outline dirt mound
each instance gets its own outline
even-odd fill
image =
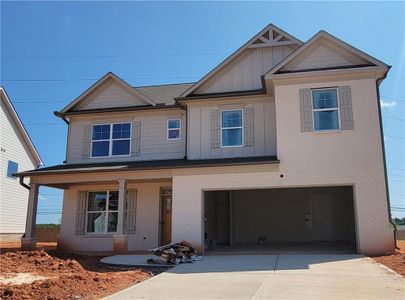
[[[0,284],[0,297],[3,299],[44,299],[48,300],[65,299],[96,299],[110,294],[153,276],[151,272],[139,269],[126,271],[116,271],[107,268],[99,263],[99,258],[92,258],[88,257],[74,256],[75,259],[53,256],[44,251],[20,251],[18,252],[8,252],[0,256],[0,276],[9,278],[20,273],[29,273],[46,277],[48,279],[35,281],[29,284]]]

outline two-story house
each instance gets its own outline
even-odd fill
[[[0,242],[14,242],[19,241],[25,231],[28,199],[28,190],[20,185],[20,180],[13,174],[21,171],[30,170],[38,167],[43,164],[41,158],[25,128],[4,88],[0,86],[0,186]]]
[[[346,249],[368,254],[387,253],[394,251],[394,235],[390,220],[378,89],[391,67],[322,30],[305,43],[273,25],[269,25],[199,81],[194,83],[133,87],[110,72],[55,115],[66,121],[69,129],[65,164],[19,173],[20,177],[30,177],[30,188],[27,229],[23,243],[27,248],[35,244],[34,225],[39,186],[47,186],[64,189],[62,223],[59,244],[60,249],[78,252],[119,252],[145,250],[174,241],[188,240],[203,252],[211,248],[232,250],[280,247],[293,244],[296,250],[307,245],[337,250]]]

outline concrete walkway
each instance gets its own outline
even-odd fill
[[[246,255],[206,256],[199,262],[191,264],[183,264],[157,276],[111,296],[107,299],[326,299],[405,299],[405,282],[403,277],[370,259],[359,255],[345,254],[299,254],[295,255]]]

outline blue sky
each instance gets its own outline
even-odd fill
[[[66,139],[66,125],[60,120],[53,116],[53,111],[61,109],[107,72],[111,71],[135,86],[166,83],[191,82],[199,79],[270,22],[305,42],[318,31],[323,29],[377,58],[393,66],[381,89],[383,104],[384,125],[392,207],[405,207],[405,71],[404,67],[405,59],[405,6],[404,2],[98,2],[13,2],[1,1],[1,66],[0,81],[7,91],[28,131],[42,156],[47,166],[64,162]],[[42,187],[40,197],[38,223],[60,222],[61,191]],[[393,216],[405,217],[405,209],[393,209]]]

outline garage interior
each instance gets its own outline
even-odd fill
[[[238,252],[321,251],[339,251],[352,252],[356,251],[356,245],[353,196],[353,190],[351,186],[338,187],[285,188],[275,189],[240,190],[224,191],[209,191],[205,192],[204,210],[205,214],[205,235],[205,250],[212,253],[227,252]]]

